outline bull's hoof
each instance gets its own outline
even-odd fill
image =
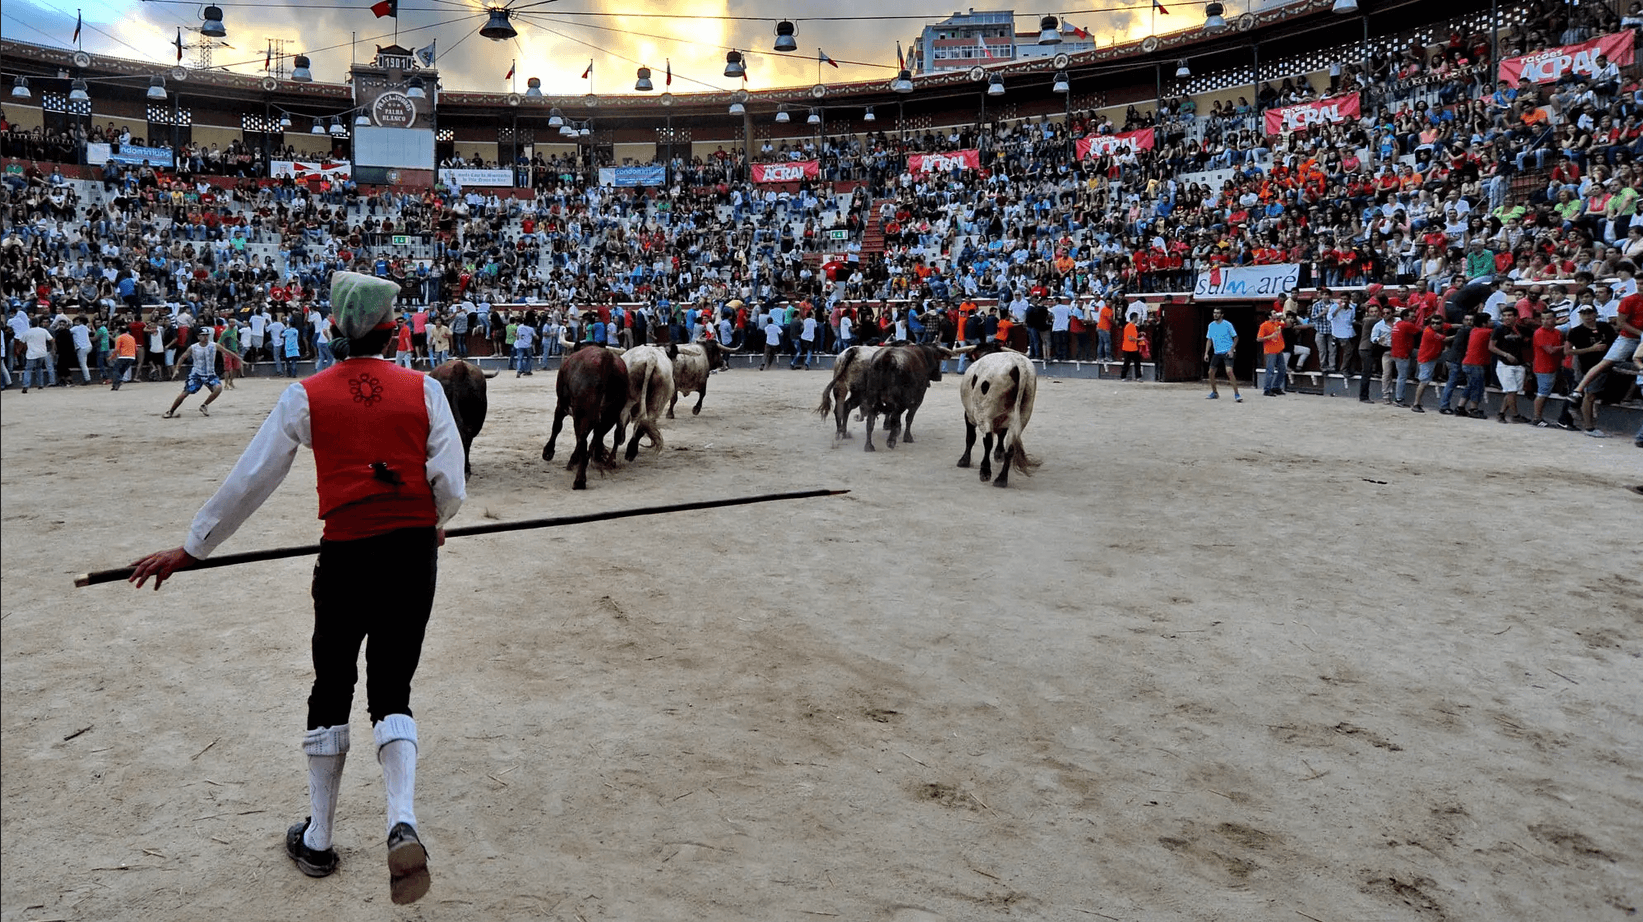
[[[544,446],[542,453],[542,459],[545,461],[551,461],[553,457],[554,451],[551,445]]]
[[[587,485],[585,479],[580,479],[573,482],[573,490],[585,490]]]
[[[914,438],[909,433],[902,437],[901,441],[905,443],[910,444],[914,443]]]
[[[697,406],[692,408],[692,415],[699,415],[701,411],[701,407]],[[673,418],[671,412],[669,418]]]
[[[984,463],[980,469],[979,474],[979,479],[983,482],[989,482],[992,478],[992,471],[990,465]]]
[[[670,409],[665,417],[671,420],[676,418],[674,412]]]
[[[567,462],[565,469],[568,470],[575,470],[577,466],[576,462],[574,460]]]
[[[1006,477],[1000,476],[997,480],[993,481],[992,485],[1001,488],[1008,488],[1008,482]]]
[[[877,450],[871,442],[864,443],[864,451],[870,452],[874,452]]]
[[[631,462],[636,459],[638,452],[638,445],[636,439],[626,450],[624,456],[626,461]]]
[[[838,434],[838,438],[843,439],[852,439],[855,437],[847,431],[843,431]]]
[[[967,455],[958,461],[956,466],[960,468],[969,468],[971,465],[971,460]]]

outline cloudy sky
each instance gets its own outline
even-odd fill
[[[841,65],[822,69],[824,83],[892,78],[898,38],[906,47],[925,24],[951,15],[955,7],[933,0],[894,5],[870,0],[788,0],[774,5],[743,0],[696,0],[646,4],[608,0],[515,0],[517,40],[495,43],[476,34],[487,18],[481,0],[400,0],[399,43],[415,49],[436,42],[442,84],[447,90],[503,91],[513,88],[503,77],[517,60],[516,89],[524,91],[526,78],[539,77],[548,94],[632,93],[637,65],[650,66],[659,92],[670,59],[675,94],[736,87],[739,82],[722,77],[726,50],[749,51],[749,89],[815,83],[818,46]],[[393,42],[395,19],[373,17],[369,0],[300,0],[281,4],[236,0],[217,0],[226,14],[227,46],[213,49],[212,64],[260,74],[268,41],[285,38],[288,53],[309,53],[317,80],[340,82],[353,53],[367,61],[377,45]],[[64,0],[61,6],[29,0],[5,0],[0,6],[0,35],[22,42],[68,46],[78,9],[83,10],[82,46],[90,52],[161,63],[174,63],[176,32],[181,25],[186,46],[196,45],[201,5],[170,0]],[[1102,43],[1146,34],[1155,25],[1160,34],[1194,28],[1201,24],[1202,5],[1163,0],[1170,14],[1154,16],[1150,0],[1084,0],[1078,6],[1042,11],[1017,7],[1017,31],[1033,29],[1046,11],[1092,32]],[[775,20],[786,17],[797,23],[798,52],[790,57],[771,53]],[[1282,0],[1226,3],[1229,11],[1276,4]],[[197,51],[188,46],[183,62],[194,67]],[[591,58],[594,64],[592,81],[580,79]]]

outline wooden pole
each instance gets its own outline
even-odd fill
[[[821,497],[847,494],[850,490],[817,489],[805,491],[767,494],[739,498],[701,501],[639,508],[458,527],[445,530],[446,537],[451,538],[558,527],[633,517],[709,509],[768,502]],[[199,561],[179,573],[248,563],[318,554],[322,548],[318,545],[305,545],[223,555]],[[76,588],[128,579],[135,572],[132,566],[80,574],[74,581]]]

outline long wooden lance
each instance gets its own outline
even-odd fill
[[[674,513],[760,503],[841,495],[851,491],[839,489],[817,489],[804,491],[766,494],[727,499],[710,500],[600,512],[447,528],[444,536],[451,538],[558,527],[634,517]],[[276,548],[216,556],[202,560],[175,572],[180,573],[248,563],[319,554],[321,548],[318,544]],[[133,574],[134,568],[130,566],[84,573],[73,580],[76,587],[126,580]]]

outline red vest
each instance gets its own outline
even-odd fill
[[[437,513],[426,472],[427,443],[430,427],[424,396],[424,375],[381,360],[364,358],[341,362],[303,381],[310,407],[312,442],[316,465],[320,518],[325,520],[325,540],[355,540],[409,527],[434,527],[437,523]]]

